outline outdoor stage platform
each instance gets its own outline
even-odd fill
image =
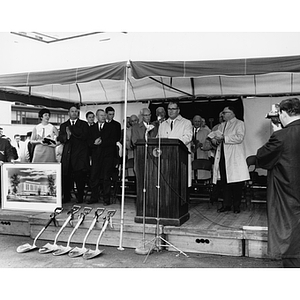
[[[260,258],[267,258],[267,223],[266,208],[264,204],[258,205],[251,209],[243,207],[240,214],[234,214],[233,212],[217,213],[217,203],[210,205],[206,202],[201,202],[194,200],[189,205],[190,219],[180,226],[159,226],[163,238],[184,252],[201,253],[235,256],[246,256]],[[34,239],[49,219],[50,213],[30,212],[7,210],[0,209],[0,234],[28,236]],[[133,222],[136,215],[135,203],[133,198],[125,198],[122,247],[127,248],[136,248],[140,246],[142,241],[143,224]],[[119,247],[120,243],[120,224],[121,206],[118,202],[109,206],[105,206],[106,210],[114,209],[118,210],[113,218],[113,228],[108,228],[100,242],[100,245],[105,245]],[[50,225],[37,242],[39,248],[49,241],[53,243],[56,234],[67,217],[67,212],[74,203],[65,204],[63,212],[57,217],[59,226]],[[81,244],[94,215],[94,210],[85,219],[83,223],[75,233],[72,239],[71,246],[76,243]],[[87,245],[94,248],[102,226],[104,213],[87,239]],[[65,245],[73,228],[69,224],[59,237],[58,244]],[[151,241],[155,236],[156,225],[146,223],[146,241]],[[81,204],[82,208],[87,206],[95,208],[104,207],[101,203],[89,205]],[[77,221],[78,213],[74,219],[73,227]],[[170,247],[168,251],[177,251]]]

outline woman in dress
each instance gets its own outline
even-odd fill
[[[39,118],[41,119],[41,123],[34,127],[32,133],[31,142],[34,146],[34,152],[33,156],[32,163],[53,162],[57,162],[56,157],[55,149],[56,145],[51,143],[49,144],[45,142],[45,138],[52,140],[56,142],[56,138],[58,135],[58,131],[55,126],[49,123],[50,115],[50,111],[47,109],[41,109],[39,112]]]

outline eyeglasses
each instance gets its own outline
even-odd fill
[[[233,112],[230,111],[226,111],[222,112],[222,114],[231,113]]]
[[[168,108],[168,110],[173,110],[174,111],[178,109],[179,108]]]
[[[151,116],[151,114],[143,114],[143,116]]]

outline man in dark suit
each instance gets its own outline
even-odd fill
[[[64,144],[61,161],[62,165],[62,172],[63,202],[65,203],[70,201],[71,197],[70,193],[72,189],[73,179],[75,183],[77,191],[77,203],[83,203],[84,190],[86,182],[86,175],[89,169],[88,150],[88,143],[87,143],[89,128],[86,122],[79,119],[79,111],[76,106],[71,106],[69,110],[69,119],[60,126],[58,141]]]
[[[92,126],[96,123],[94,121],[95,115],[92,111],[88,111],[86,114],[86,119],[89,126]]]
[[[268,223],[268,253],[271,258],[282,258],[283,267],[300,267],[300,224],[299,220],[300,210],[300,187],[299,180],[300,158],[300,100],[297,98],[291,98],[281,101],[278,107],[278,115],[280,122],[272,121],[274,131],[267,143],[257,150],[257,162],[258,166],[268,170],[268,184],[267,201]]]
[[[103,201],[104,205],[110,205],[111,189],[111,181],[112,167],[114,162],[115,154],[114,152],[116,147],[115,130],[113,123],[106,122],[107,115],[104,110],[98,109],[96,113],[96,117],[98,121],[91,129],[90,134],[89,140],[89,144],[92,148],[92,161],[90,183],[90,187],[92,192],[90,202],[89,200],[88,204],[95,203],[99,201],[100,195],[99,191],[101,184],[103,187]]]
[[[111,185],[114,186],[113,194],[112,192],[111,195],[114,199],[116,196],[117,188],[117,184],[119,172],[119,166],[121,162],[121,159],[119,154],[119,150],[120,150],[116,142],[120,142],[122,138],[121,136],[122,132],[120,123],[114,120],[115,112],[114,108],[110,106],[106,107],[105,111],[107,115],[107,117],[106,122],[112,125],[113,127],[113,132],[111,138],[115,143],[114,155],[114,159],[111,166],[110,173],[111,181]]]

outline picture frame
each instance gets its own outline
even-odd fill
[[[4,163],[1,168],[1,189],[2,209],[28,211],[53,212],[56,207],[62,207],[61,172],[61,163],[18,163],[14,164],[10,163]]]

